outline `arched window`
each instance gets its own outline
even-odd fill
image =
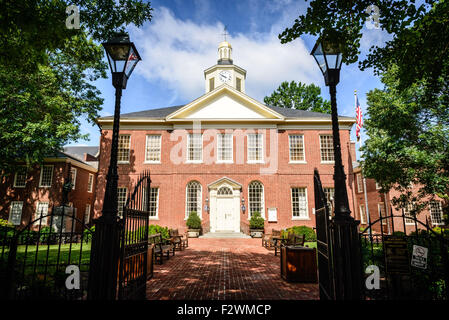
[[[220,195],[232,195],[233,193],[231,189],[228,187],[224,186],[219,189],[217,194]]]
[[[264,216],[264,191],[262,183],[258,181],[253,181],[249,184],[249,188],[248,192],[249,196],[248,202],[249,200],[249,214],[248,218],[250,218],[254,212],[259,212],[263,218]]]
[[[194,211],[197,212],[198,216],[201,217],[202,192],[202,188],[200,183],[196,181],[192,181],[187,184],[186,191],[186,217],[188,217],[190,213]]]

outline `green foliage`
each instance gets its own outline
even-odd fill
[[[309,85],[305,85],[300,82],[291,81],[291,83],[283,82],[281,84],[271,95],[264,98],[264,103],[268,105],[272,106],[296,109],[331,114],[331,109],[330,102],[321,98],[321,89],[317,86],[313,84]]]
[[[293,232],[295,235],[300,236],[305,235],[305,241],[309,242],[313,242],[316,241],[316,234],[312,227],[305,226],[295,226],[291,227],[281,231],[281,237],[283,238],[287,238],[289,233]]]
[[[95,226],[92,226],[88,229],[84,229],[83,234],[83,240],[87,241],[91,241],[94,233],[95,233]]]
[[[405,235],[405,233],[401,231],[396,231],[392,233],[393,236],[404,237]]]
[[[255,212],[251,215],[250,222],[250,229],[264,229],[264,220],[259,212]]]
[[[191,211],[193,212],[190,212],[189,216],[186,222],[186,226],[190,229],[201,229],[201,220],[195,211]]]
[[[46,227],[41,228],[40,232],[39,241],[42,243],[47,243],[52,244],[56,243],[56,235],[54,230],[48,226],[44,226]]]
[[[365,128],[369,137],[362,148],[364,155],[362,167],[366,176],[374,179],[381,184],[383,193],[394,187],[401,195],[392,199],[394,205],[398,207],[404,207],[409,203],[415,203],[415,207],[410,214],[416,215],[429,205],[429,198],[436,195],[447,199],[447,190],[449,190],[449,127],[449,108],[441,102],[431,106],[426,105],[422,82],[418,82],[406,90],[399,90],[398,85],[398,67],[393,65],[382,77],[382,81],[386,87],[382,90],[376,89],[370,91],[367,95],[368,112],[369,118],[365,120]],[[412,191],[409,186],[412,182],[419,192]]]
[[[83,0],[69,1],[65,0],[45,1],[29,0],[19,1],[6,0],[2,2],[2,20],[9,22],[0,24],[0,39],[2,46],[0,57],[0,151],[0,170],[7,173],[15,171],[18,160],[25,161],[29,170],[32,165],[40,163],[68,142],[88,138],[80,132],[80,119],[85,118],[92,124],[99,114],[103,100],[99,91],[92,83],[100,78],[106,78],[107,63],[103,61],[103,48],[99,44],[130,23],[139,26],[144,22],[151,19],[151,8],[149,3],[145,3],[141,0],[109,0],[103,1]],[[66,28],[65,21],[68,16],[65,11],[69,4],[79,5],[81,26],[79,30]]]
[[[168,227],[164,227],[157,225],[150,225],[148,230],[148,234],[150,235],[153,234],[160,233],[164,239],[166,239],[170,238],[169,232],[169,228]]]
[[[4,219],[0,219],[0,227],[13,228],[14,228],[14,224],[13,226],[9,221]]]

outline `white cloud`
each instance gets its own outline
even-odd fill
[[[169,9],[162,7],[155,10],[153,21],[145,25],[139,29],[135,28],[131,30],[131,37],[133,41],[139,44],[139,52],[144,60],[137,66],[135,71],[145,77],[150,82],[168,87],[175,92],[178,97],[187,101],[194,99],[204,93],[204,70],[217,62],[217,46],[222,39],[222,35],[224,25],[218,21],[214,24],[202,24],[190,21],[177,19]],[[235,64],[247,70],[246,93],[256,99],[261,100],[279,86],[281,82],[294,80],[309,83],[322,81],[321,75],[313,59],[310,55],[302,40],[298,39],[288,44],[281,44],[277,36],[279,30],[273,30],[267,33],[235,34],[227,37],[233,48],[233,60]]]

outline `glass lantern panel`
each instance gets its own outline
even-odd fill
[[[324,45],[324,49],[327,62],[329,70],[330,69],[339,69],[339,68],[341,64],[341,53],[337,45],[334,44],[329,42],[325,42]]]
[[[139,61],[138,57],[135,53],[132,47],[131,46],[125,69],[125,74],[129,79],[129,77],[138,61]]]
[[[322,72],[325,73],[326,71],[326,63],[322,48],[321,43],[319,43],[315,51],[313,52],[313,56],[314,56]]]

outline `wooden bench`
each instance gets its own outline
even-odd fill
[[[175,248],[175,250],[184,250],[188,245],[188,237],[179,234],[178,229],[169,229],[170,239]]]
[[[273,237],[280,237],[281,231],[279,230],[272,229],[272,230],[271,234],[263,234],[262,239],[262,246],[263,246],[268,249],[270,249],[274,248],[274,242]]]
[[[276,239],[274,247],[275,247],[275,257],[277,254],[278,249],[280,252],[281,248],[281,247],[293,245],[300,246],[304,246],[305,240],[305,234],[301,235],[297,235],[293,232],[289,232],[286,238],[283,239],[279,237],[275,238]]]
[[[170,255],[170,250],[172,253],[174,257],[175,252],[175,248],[174,246],[169,239],[163,239],[162,234],[158,233],[157,234],[149,235],[148,238],[149,244],[153,244],[154,246],[154,253],[155,261],[162,265],[163,261],[163,257],[166,256],[167,260],[169,259]]]

